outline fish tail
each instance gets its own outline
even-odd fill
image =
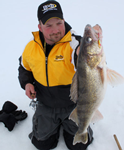
[[[77,143],[83,142],[81,143],[86,144],[88,141],[88,133],[87,132],[82,134],[81,135],[77,133],[76,134],[74,137],[73,144],[74,145]]]

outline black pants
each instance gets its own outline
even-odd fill
[[[71,120],[67,118],[75,107],[75,105],[69,106],[65,108],[49,108],[49,107],[42,104],[38,104],[36,111],[33,118],[33,130],[30,135],[30,138],[35,147],[40,150],[47,150],[55,148],[57,145],[59,137],[60,126],[62,126],[64,131],[63,132],[64,139],[66,144],[69,149],[74,150],[85,150],[87,146],[91,143],[92,139],[93,132],[92,132],[91,128],[88,128],[89,137],[89,141],[87,145],[79,144],[73,145],[73,138],[78,129],[77,125]]]
[[[90,144],[92,143],[93,137],[93,132],[91,128],[89,126],[88,131],[89,133],[88,138],[88,142],[87,144],[79,143],[78,143],[75,145],[71,144],[73,143],[73,137],[75,137],[64,130],[63,133],[64,138],[66,145],[67,146],[69,150],[86,150],[86,149],[89,145]],[[47,139],[48,140],[43,141],[39,141],[34,137],[32,138],[32,142],[37,149],[42,150],[49,150],[55,148],[57,146],[59,137],[59,129],[58,132]]]

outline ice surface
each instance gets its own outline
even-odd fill
[[[0,123],[0,150],[37,150],[31,143],[27,135],[31,132],[32,126],[32,118],[34,111],[31,109],[29,107],[30,100],[25,96],[25,92],[21,88],[18,81],[18,58],[22,53],[24,48],[27,43],[32,37],[31,31],[38,31],[37,9],[38,5],[43,2],[39,0],[23,0],[19,1],[13,0],[5,0],[0,2],[0,21],[1,19],[0,28],[0,110],[4,102],[8,100],[14,102],[18,107],[18,109],[25,110],[28,114],[28,118],[25,120],[17,124],[12,132],[10,132],[5,128],[3,123]],[[69,23],[78,34],[83,35],[84,27],[88,24],[92,25],[98,24],[102,27],[103,31],[103,43],[104,49],[106,56],[108,68],[116,70],[119,73],[124,76],[124,15],[124,10],[123,8],[124,4],[123,0],[117,0],[119,1],[111,0],[93,0],[95,1],[90,0],[88,1],[80,0],[74,1],[76,0],[58,0],[62,6],[64,14],[65,21]],[[115,87],[108,86],[105,98],[102,103],[99,109],[103,115],[104,119],[97,123],[91,125],[94,132],[94,140],[92,144],[88,147],[88,150],[119,150],[115,142],[113,135],[116,134],[118,138],[121,145],[122,149],[124,149],[124,133],[123,129],[124,125],[124,85],[119,85]],[[64,142],[62,135],[62,128],[61,130],[61,134],[58,146],[55,150],[68,150]]]

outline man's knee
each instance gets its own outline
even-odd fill
[[[32,142],[33,144],[37,149],[42,150],[47,150],[55,148],[57,146],[59,137],[59,133],[57,133],[53,135],[48,138],[47,140],[41,141],[37,140],[33,135]]]
[[[76,143],[78,144],[73,145],[73,141],[74,135],[69,134],[69,133],[64,130],[63,133],[64,139],[66,144],[68,148],[68,149],[75,150],[86,150],[87,147],[92,143],[93,139],[93,132],[91,128],[89,126],[88,130],[88,134],[89,132],[88,137],[88,143],[86,144],[80,143]]]

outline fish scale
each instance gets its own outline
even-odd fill
[[[69,119],[73,120],[78,126],[78,130],[75,135],[74,137],[73,144],[79,143],[81,142],[85,144],[88,142],[88,136],[87,129],[91,122],[92,121],[93,122],[102,118],[103,118],[102,114],[98,111],[98,108],[102,101],[104,97],[106,90],[108,81],[111,80],[110,82],[114,81],[116,79],[122,81],[124,81],[124,79],[121,75],[114,71],[107,68],[106,65],[105,55],[103,50],[102,43],[102,30],[100,26],[98,25],[92,27],[88,24],[85,28],[84,33],[80,47],[80,50],[78,55],[77,68],[76,72],[72,80],[72,83],[70,92],[71,100],[77,104],[76,108],[73,110],[69,117]]]

